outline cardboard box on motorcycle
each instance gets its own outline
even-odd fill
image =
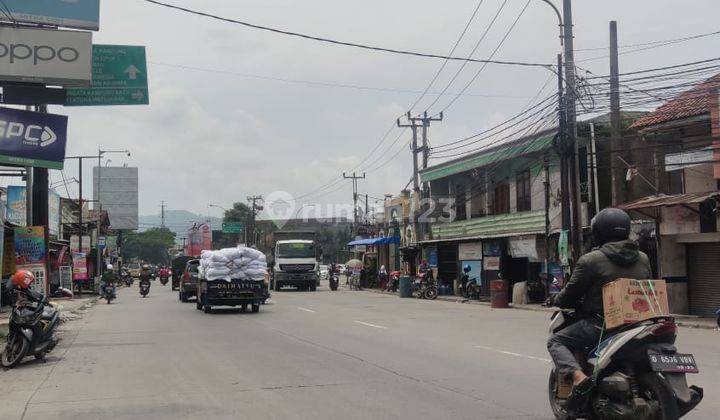
[[[603,300],[605,323],[605,329],[612,329],[623,325],[634,323],[658,316],[669,315],[669,308],[666,281],[662,280],[650,280],[618,279],[603,286]]]

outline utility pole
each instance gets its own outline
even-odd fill
[[[549,242],[550,234],[550,159],[547,154],[544,158],[544,170],[545,174],[544,187],[544,196],[545,218],[545,257],[544,261],[545,265],[545,272],[549,274],[549,264],[550,246]]]
[[[32,196],[32,209],[31,207],[32,218],[28,220],[27,226],[44,226],[45,251],[47,252],[49,241],[49,207],[48,209],[49,200],[48,196],[49,192],[49,169],[36,167],[32,171],[32,190],[27,190],[25,193]],[[45,276],[44,280],[45,284],[45,288],[44,293],[48,294],[50,289],[50,280],[49,282],[50,267],[46,258],[44,268]],[[47,105],[37,105],[34,110],[39,113],[47,113]]]
[[[166,203],[165,201],[161,201],[161,228],[165,229],[165,213]]]
[[[561,193],[561,229],[565,231],[569,231],[571,227],[571,218],[570,205],[568,160],[567,127],[563,74],[562,70],[563,66],[562,54],[558,54],[557,58],[558,72],[558,98],[559,134],[558,145],[560,161]]]
[[[418,166],[418,159],[417,155],[419,151],[417,138],[418,130],[422,125],[417,124],[418,120],[412,118],[410,112],[408,112],[407,117],[411,124],[401,124],[399,117],[397,121],[397,126],[401,128],[410,128],[412,131],[412,143],[411,148],[413,156],[413,191],[417,193],[420,191],[419,185]]]
[[[252,204],[251,205],[250,221],[249,226],[246,226],[245,231],[245,239],[246,245],[250,246],[255,245],[256,240],[255,229],[256,219],[258,212],[263,210],[263,206],[257,203],[262,202],[263,198],[261,194],[257,196],[251,196],[247,197],[247,201]]]
[[[351,176],[345,174],[347,173],[343,173],[343,179],[351,179],[353,184],[353,226],[354,234],[358,233],[357,232],[358,220],[358,200],[357,183],[359,179],[366,179],[366,174],[364,173],[359,177],[354,171]]]
[[[610,106],[611,128],[611,140],[610,163],[612,182],[612,206],[615,207],[625,201],[624,190],[624,186],[623,164],[621,166],[618,158],[622,158],[620,151],[623,147],[621,138],[622,136],[622,130],[620,108],[619,62],[618,44],[617,21],[611,21],[609,25],[610,35]]]
[[[579,165],[577,157],[578,153],[576,114],[576,80],[574,54],[574,43],[572,9],[572,0],[563,0],[563,35],[564,39],[566,98],[565,104],[566,114],[566,128],[568,144],[570,155],[568,163],[570,174],[570,185],[572,204],[572,239],[573,261],[577,262],[582,251],[581,201],[579,179]]]

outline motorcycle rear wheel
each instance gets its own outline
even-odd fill
[[[29,343],[25,336],[22,335],[11,338],[12,342],[8,341],[8,342],[0,357],[0,362],[4,368],[9,369],[16,367],[23,359],[26,355],[29,349]]]
[[[432,286],[426,289],[423,294],[423,298],[426,299],[431,300],[435,300],[438,296],[438,291],[436,287]]]
[[[651,420],[676,420],[680,418],[678,405],[672,391],[664,381],[662,381],[658,375],[654,373],[642,374],[638,379],[638,383],[641,389],[640,395],[647,400],[653,400],[657,401],[660,407],[660,412],[653,416]]]

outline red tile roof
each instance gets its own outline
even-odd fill
[[[667,102],[652,112],[636,121],[631,127],[637,129],[710,113],[710,109],[714,101],[713,95],[718,95],[718,90],[720,87],[720,73],[693,88],[674,99]]]

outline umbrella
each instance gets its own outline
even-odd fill
[[[351,259],[346,264],[345,263],[346,267],[355,268],[362,268],[363,266],[363,262],[357,259]]]

